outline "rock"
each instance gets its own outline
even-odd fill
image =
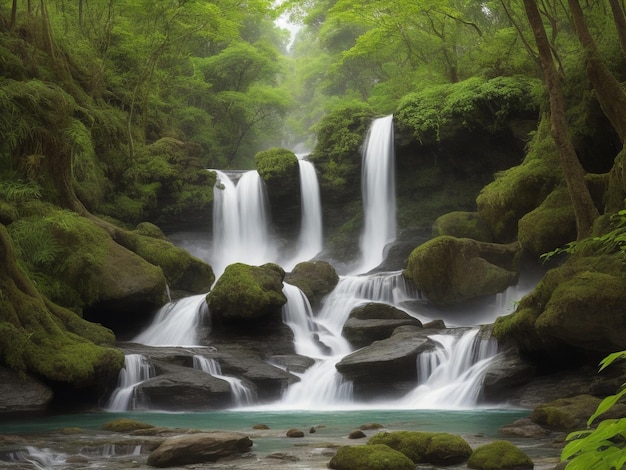
[[[104,423],[100,428],[107,431],[117,432],[121,432],[126,433],[137,430],[150,429],[155,427],[149,424],[134,420],[126,418],[120,418]]]
[[[328,464],[329,468],[336,470],[383,470],[414,470],[415,466],[411,460],[405,455],[393,449],[386,445],[378,444],[377,445],[353,446],[346,446],[339,448],[336,454]]]
[[[369,303],[360,306],[353,309],[343,327],[342,333],[346,338],[354,347],[358,348],[369,345],[374,341],[388,338],[397,327],[408,325],[420,327],[422,326],[421,322],[417,319],[402,311],[388,304],[376,303]]]
[[[255,426],[254,424],[252,428],[256,430],[267,430],[271,429],[265,424],[256,424]]]
[[[518,238],[524,253],[537,258],[543,254],[564,246],[569,242],[576,239],[576,223],[574,211],[568,191],[565,187],[558,187],[543,201],[540,206],[523,216],[520,220],[518,226]]]
[[[303,431],[296,429],[290,429],[286,432],[286,436],[290,438],[301,438],[305,435]]]
[[[411,459],[415,463],[429,463],[437,465],[455,465],[466,461],[472,453],[472,449],[466,441],[459,436],[447,433],[438,433],[403,431],[398,431],[394,432],[383,432],[375,435],[369,439],[368,444],[384,444],[402,453]]]
[[[539,440],[544,438],[550,434],[550,430],[540,425],[533,423],[530,418],[522,418],[513,422],[512,424],[501,427],[498,431],[505,435],[513,436],[517,437],[530,438]]]
[[[574,397],[558,399],[538,406],[532,412],[530,418],[532,422],[556,431],[569,432],[581,429],[585,429],[587,420],[595,411],[602,399],[589,395],[579,395]],[[602,415],[601,419],[621,418],[626,415],[626,404],[622,404],[618,403]]]
[[[482,395],[485,402],[501,403],[509,398],[512,390],[517,390],[522,385],[530,381],[535,375],[537,367],[521,358],[518,351],[514,348],[508,348],[491,360],[489,364],[483,380]]]
[[[482,470],[531,470],[535,467],[533,461],[524,452],[508,441],[494,441],[476,448],[470,457],[467,464],[468,468]]]
[[[219,459],[233,455],[247,452],[253,444],[249,437],[241,433],[217,431],[172,437],[167,439],[148,456],[147,464],[160,468],[208,462],[215,462]]]
[[[153,409],[159,409],[169,411],[197,411],[222,408],[232,406],[231,388],[229,383],[197,369],[169,365],[167,368],[168,372],[153,378],[144,381],[136,387],[136,394],[144,397]]]
[[[287,453],[281,452],[276,452],[271,454],[270,454],[265,457],[267,459],[274,459],[286,462],[298,462],[300,459],[296,456]]]
[[[372,430],[384,428],[385,426],[379,423],[367,423],[360,426],[359,429],[364,430]]]
[[[269,358],[270,363],[275,364],[283,368],[289,372],[303,373],[310,367],[315,364],[315,360],[309,357],[297,355],[276,355]]]
[[[423,296],[436,305],[441,306],[457,304],[476,298],[503,292],[507,287],[516,283],[518,279],[518,273],[515,266],[515,257],[519,250],[519,244],[502,245],[480,242],[469,239],[460,239],[448,236],[441,236],[419,246],[410,255],[404,274],[406,278],[412,280]]]
[[[331,264],[325,261],[307,261],[298,263],[290,273],[286,274],[285,281],[300,288],[307,298],[313,307],[319,306],[322,299],[334,289],[339,281],[339,277]]]
[[[390,381],[401,380],[407,380],[416,381],[416,358],[422,352],[434,349],[436,344],[424,335],[420,335],[412,331],[408,331],[394,335],[388,339],[377,341],[344,357],[336,365],[337,370],[348,378],[355,381],[382,382],[389,384]]]
[[[252,266],[241,263],[236,263],[228,266],[207,297],[207,302],[212,313],[212,318],[215,323],[237,324],[238,327],[251,327],[250,321],[258,320],[270,317],[280,321],[281,307],[288,301],[282,292],[284,272],[278,265],[268,264],[261,266]]]
[[[445,323],[443,320],[439,319],[437,320],[433,320],[422,325],[422,328],[427,329],[445,329],[446,327]]]
[[[359,429],[360,430],[354,430],[349,433],[348,438],[351,439],[359,439],[364,438],[367,436],[366,435],[363,431]]]
[[[45,411],[52,400],[53,396],[52,390],[47,386],[36,379],[28,375],[20,375],[16,372],[10,369],[0,366],[0,417],[4,414],[10,415],[19,413],[40,412]]]
[[[495,241],[490,229],[477,212],[467,212],[458,211],[445,214],[436,219],[432,228],[432,237],[447,235],[459,238],[468,238],[489,243]]]

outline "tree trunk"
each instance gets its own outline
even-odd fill
[[[578,0],[568,0],[576,32],[584,51],[586,71],[602,109],[616,131],[622,143],[626,143],[626,100],[626,96],[620,84],[611,73],[602,60],[600,54],[587,26],[586,21]]]
[[[548,91],[550,106],[550,112],[551,132],[557,148],[561,166],[575,213],[577,230],[577,240],[590,236],[593,222],[599,215],[591,197],[585,182],[584,171],[578,159],[568,133],[566,118],[566,108],[561,89],[560,78],[554,65],[548,39],[535,0],[523,0],[526,14],[534,35],[538,50],[539,60],[544,76],[544,81]]]
[[[14,30],[16,25],[17,7],[17,0],[12,0],[11,14],[10,25],[10,31]]]
[[[621,49],[624,56],[626,59],[626,17],[622,8],[620,4],[619,0],[609,0],[610,5],[614,19]]]

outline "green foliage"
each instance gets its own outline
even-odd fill
[[[523,115],[539,108],[533,97],[533,91],[538,81],[522,76],[498,77],[488,80],[476,77],[457,83],[430,86],[402,98],[395,115],[399,126],[410,130],[416,139],[422,142],[438,142],[454,134],[461,128],[472,130],[478,129],[493,133],[502,132],[508,118],[517,115]]]
[[[257,170],[264,181],[270,184],[275,181],[288,180],[298,177],[298,160],[294,153],[289,150],[282,148],[272,148],[256,154],[255,159]]]
[[[626,449],[624,445],[626,438],[626,418],[602,420],[595,429],[589,429],[597,418],[611,409],[620,399],[626,395],[626,384],[623,384],[616,394],[608,396],[600,402],[596,410],[587,421],[587,430],[571,432],[567,437],[568,443],[561,452],[561,462],[568,462],[566,468],[570,470],[585,470],[591,468],[621,469],[626,463]],[[600,362],[600,372],[617,360],[626,358],[626,351],[620,351],[609,355]]]

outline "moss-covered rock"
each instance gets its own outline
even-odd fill
[[[525,253],[538,258],[541,254],[549,252],[566,244],[576,239],[576,226],[575,215],[567,188],[559,186],[542,202],[540,206],[525,215],[519,220],[518,229],[518,239]]]
[[[515,259],[520,247],[516,244],[502,245],[486,243],[468,239],[461,239],[449,236],[440,236],[417,247],[410,254],[404,276],[412,281],[425,297],[436,305],[448,305],[460,303],[477,297],[495,294],[504,290],[517,281],[518,274],[515,270]]]
[[[125,418],[120,418],[104,423],[101,427],[101,429],[114,432],[126,433],[137,430],[154,428],[154,426],[147,423],[142,422],[131,419]]]
[[[332,291],[339,281],[339,277],[331,264],[325,261],[310,261],[298,263],[293,270],[285,276],[285,281],[300,288],[306,296],[312,306],[316,306],[320,304],[321,299]]]
[[[472,453],[472,449],[466,441],[459,436],[447,433],[438,433],[403,431],[398,431],[394,432],[383,432],[375,435],[369,439],[368,444],[384,444],[402,453],[411,459],[415,463],[431,463],[437,465],[455,465],[466,461]]]
[[[339,448],[336,454],[328,464],[329,468],[336,470],[414,470],[414,464],[406,455],[387,446],[382,444],[375,445],[355,446],[346,446]]]
[[[118,242],[150,263],[161,268],[170,288],[194,294],[207,293],[216,279],[211,266],[191,255],[185,250],[176,246],[163,237],[158,227],[145,224],[133,231],[119,231],[117,238]]]
[[[445,214],[437,218],[432,228],[432,233],[433,237],[447,235],[459,238],[468,238],[485,242],[494,242],[493,236],[488,227],[477,212],[470,212],[457,211]]]
[[[623,307],[626,303],[626,267],[623,262],[623,254],[573,257],[561,266],[548,271],[533,291],[522,299],[514,313],[496,320],[493,333],[500,340],[513,339],[524,352],[538,356],[547,353],[560,356],[567,355],[568,351],[576,350],[604,354],[626,348],[626,340],[621,333],[626,327],[626,314]]]
[[[207,302],[214,318],[217,322],[232,323],[243,320],[257,319],[274,314],[280,314],[281,307],[288,301],[282,291],[284,272],[278,265],[268,264],[261,266],[252,266],[241,263],[236,263],[228,266],[207,297]]]
[[[487,444],[477,447],[472,454],[467,463],[468,468],[483,470],[531,470],[535,467],[532,459],[514,445],[508,441],[494,441]]]
[[[85,321],[74,313],[53,303],[38,292],[31,280],[19,267],[11,239],[5,227],[0,224],[0,357],[3,363],[15,370],[37,376],[49,382],[61,382],[77,388],[102,387],[116,377],[124,362],[124,356],[120,351],[112,348],[115,338],[111,331],[99,325]]]
[[[550,134],[548,121],[543,118],[523,163],[498,174],[493,182],[483,188],[476,200],[478,211],[481,217],[499,242],[506,243],[516,240],[518,229],[518,221],[526,214],[539,206],[561,180],[561,175],[555,146]]]

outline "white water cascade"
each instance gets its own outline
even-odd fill
[[[362,258],[354,273],[362,273],[370,271],[380,265],[384,258],[384,251],[386,246],[395,240],[396,234],[395,164],[394,149],[393,116],[389,115],[385,117],[374,120],[368,132],[363,158],[361,180],[364,211],[364,227],[360,242],[361,254]]]
[[[323,246],[322,213],[319,185],[314,165],[310,162],[305,160],[303,155],[298,156],[300,183],[301,205],[301,225],[294,259],[283,267],[288,270],[301,261],[305,261],[309,260],[322,251]]]
[[[231,180],[224,172],[216,171],[219,182],[214,187],[213,236],[213,244],[212,257],[210,261],[217,278],[228,265],[237,262],[242,262],[252,265],[261,265],[268,262],[276,262],[277,250],[276,242],[271,235],[269,209],[265,187],[257,171],[248,171],[243,174],[236,185]]]
[[[193,367],[209,374],[216,378],[223,380],[229,383],[234,403],[238,406],[246,406],[252,404],[256,399],[256,393],[244,384],[242,380],[231,376],[223,375],[219,363],[215,360],[199,355],[194,355],[193,360]]]
[[[193,346],[198,345],[197,330],[204,320],[208,318],[208,309],[205,301],[206,295],[195,295],[170,302],[159,309],[151,325],[145,330],[134,338],[132,342],[153,346]]]
[[[462,409],[474,407],[477,401],[481,388],[484,375],[490,362],[497,354],[497,343],[495,339],[480,339],[479,328],[474,328],[458,337],[452,334],[443,335],[438,333],[429,337],[440,346],[433,351],[423,353],[418,356],[417,372],[418,376],[418,386],[397,404],[412,409]]]
[[[146,357],[140,354],[129,354],[125,356],[125,366],[120,372],[118,382],[118,388],[116,389],[106,405],[105,409],[109,411],[123,411],[132,410],[144,405],[136,393],[136,387],[142,382],[155,376],[154,368],[149,362]]]

